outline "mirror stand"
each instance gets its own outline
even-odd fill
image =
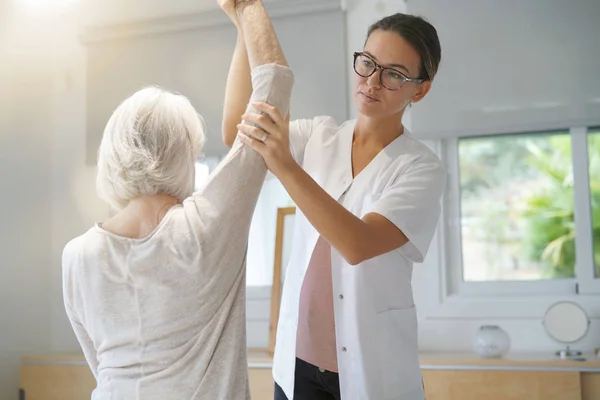
[[[590,321],[584,309],[577,303],[570,301],[560,301],[551,305],[547,310],[542,322],[546,331],[551,338],[567,347],[555,352],[555,355],[563,359],[578,360],[582,360],[582,352],[580,351],[571,349],[570,345],[579,341],[587,334],[590,326]]]
[[[555,353],[555,355],[559,356],[561,358],[565,359],[570,358],[577,357],[582,355],[582,352],[577,350],[572,350],[569,345],[568,347],[567,345],[566,349],[560,350]]]

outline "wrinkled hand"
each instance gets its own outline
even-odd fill
[[[236,6],[237,0],[217,0],[220,7],[227,15],[236,26],[238,26],[239,22],[238,17],[236,11]]]
[[[289,119],[283,118],[281,114],[275,107],[268,104],[259,102],[252,105],[262,114],[252,113],[248,113],[242,116],[243,123],[237,125],[237,127],[240,132],[239,137],[242,142],[256,151],[262,156],[269,170],[277,177],[289,170],[293,167],[297,165],[291,154],[289,140]]]
[[[255,3],[261,0],[217,0],[220,7],[228,16],[235,25],[239,28],[239,19],[237,13],[239,7],[251,3]]]

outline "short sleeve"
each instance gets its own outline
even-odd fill
[[[314,131],[327,119],[332,117],[320,116],[313,119],[298,119],[290,121],[289,126],[289,131],[290,151],[294,159],[298,165],[302,166],[306,147]],[[268,170],[266,178],[268,180],[272,180],[277,178]]]
[[[306,147],[310,138],[316,129],[325,121],[332,117],[323,116],[319,116],[312,119],[297,119],[290,122],[289,125],[290,150],[294,159],[299,165],[303,164],[304,155]]]
[[[399,249],[402,254],[413,262],[422,262],[426,255],[435,232],[441,211],[441,198],[445,184],[445,170],[437,157],[429,157],[428,160],[416,161],[387,189],[373,203],[369,212],[374,212],[383,216],[397,226],[410,241]]]

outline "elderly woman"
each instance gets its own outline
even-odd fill
[[[66,245],[63,256],[63,286],[66,311],[97,383],[92,399],[197,399],[249,399],[247,375],[245,321],[245,255],[251,217],[267,169],[259,154],[237,142],[203,189],[193,194],[195,159],[202,149],[204,135],[200,118],[186,97],[154,88],[148,88],[135,93],[118,107],[107,124],[99,151],[98,193],[119,212]],[[260,1],[221,0],[225,10],[235,10],[243,28],[253,70],[253,100],[268,102],[284,114],[288,113],[293,76],[285,61],[267,15]]]

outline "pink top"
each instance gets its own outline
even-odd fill
[[[323,369],[334,372],[338,372],[334,315],[331,261],[331,247],[325,239],[319,237],[306,272],[300,295],[300,300],[296,352],[296,356],[302,360]]]

